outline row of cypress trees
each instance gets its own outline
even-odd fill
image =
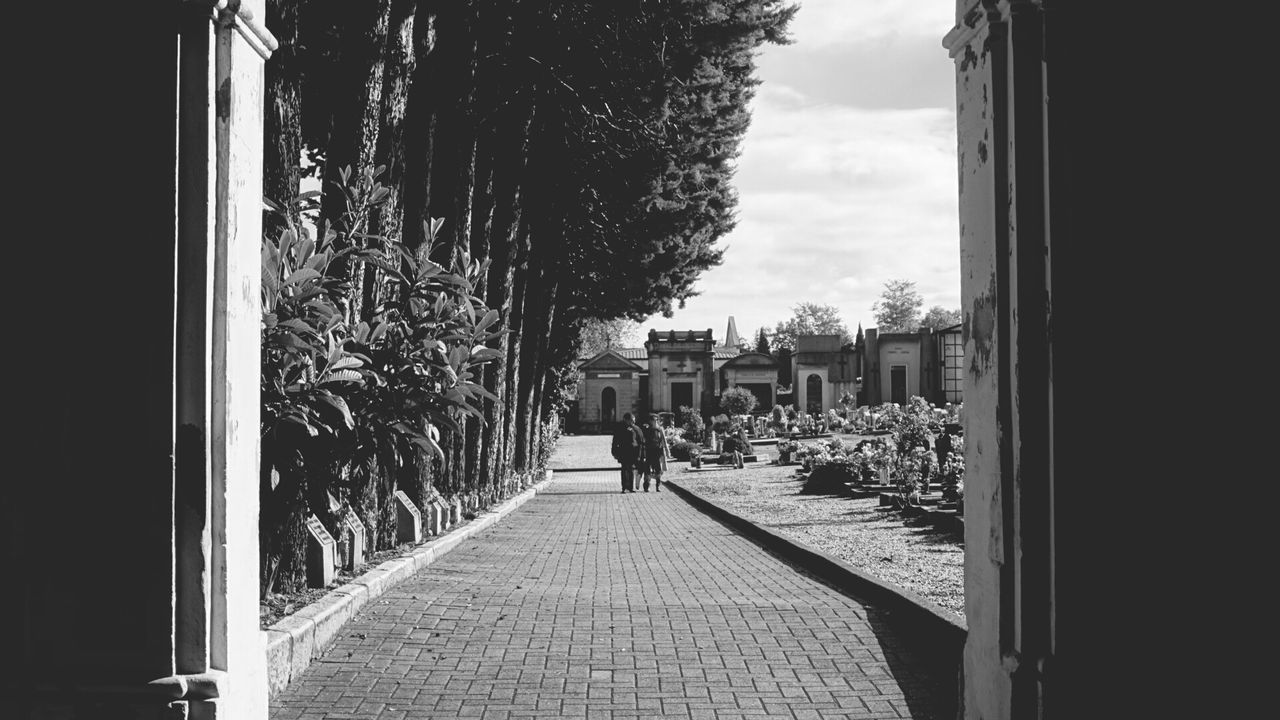
[[[400,488],[419,501],[432,493],[466,496],[479,506],[499,500],[540,472],[552,447],[559,412],[574,380],[580,328],[589,320],[669,314],[693,294],[698,274],[722,261],[717,241],[733,228],[736,197],[731,180],[756,86],[754,52],[765,43],[783,43],[795,8],[780,0],[267,0],[267,25],[281,45],[267,66],[264,195],[280,209],[267,217],[263,256],[279,255],[287,235],[285,268],[297,268],[297,248],[331,254],[313,262],[319,276],[291,270],[275,277],[274,291],[308,295],[278,306],[307,314],[329,302],[336,320],[303,320],[309,345],[334,339],[337,350],[321,354],[277,342],[264,344],[264,394],[284,404],[264,411],[263,592],[294,590],[301,584],[302,519],[310,511],[326,517],[323,490],[342,496],[376,529],[378,549],[394,544],[389,493]],[[312,430],[280,434],[290,404],[303,392],[333,395],[337,422],[293,422]],[[367,441],[372,419],[402,429],[377,442]],[[300,192],[308,175],[321,181],[318,197]],[[438,342],[438,354],[415,355],[417,345]],[[287,356],[301,369],[289,376],[280,362]],[[402,337],[391,350],[385,339],[398,328]]]

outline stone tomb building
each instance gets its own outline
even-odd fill
[[[874,328],[866,331],[863,385],[866,404],[891,403],[905,404],[911,396],[920,396],[939,406],[963,401],[964,353],[960,325],[935,331],[925,327],[914,333],[880,333]]]
[[[606,432],[629,411],[634,415],[647,409],[646,397],[648,385],[647,366],[628,357],[644,352],[633,349],[607,349],[579,366],[583,377],[579,380],[578,397],[578,421],[583,429],[592,432]]]
[[[776,402],[779,364],[776,358],[767,354],[755,352],[746,352],[726,360],[720,365],[717,375],[719,392],[732,387],[742,387],[752,392],[758,401],[756,412],[763,413],[771,409]]]
[[[793,403],[798,409],[811,413],[818,413],[837,407],[841,396],[846,392],[856,393],[859,362],[859,352],[851,345],[841,345],[840,335],[806,335],[797,338],[797,351],[792,355]]]
[[[645,347],[648,353],[649,377],[649,408],[655,411],[678,412],[680,407],[689,406],[704,416],[718,409],[715,397],[715,346],[712,330],[704,331],[650,331]]]
[[[731,317],[724,345],[716,344],[712,331],[665,331],[651,330],[643,348],[611,348],[593,357],[580,359],[579,369],[582,373],[575,391],[577,402],[572,409],[568,426],[579,432],[594,433],[605,432],[626,413],[675,412],[682,406],[692,407],[704,417],[720,412],[718,397],[723,388],[737,384],[750,385],[763,406],[771,407],[776,397],[777,362],[768,355],[745,352]]]

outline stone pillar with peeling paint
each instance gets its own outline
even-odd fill
[[[1049,317],[1051,303],[1048,265],[1045,70],[1043,47],[1043,8],[1038,1],[959,2],[956,25],[944,42],[956,64],[963,330],[965,346],[966,550],[965,583],[969,633],[964,656],[964,716],[972,718],[1042,718],[1052,681],[1054,615],[1050,452],[1052,444]]]

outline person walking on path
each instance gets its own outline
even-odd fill
[[[651,478],[655,485],[655,492],[661,492],[662,475],[666,468],[666,462],[669,456],[669,447],[667,439],[660,422],[659,415],[649,415],[649,422],[642,430],[644,439],[643,488],[645,492],[649,491]]]
[[[612,455],[621,465],[621,473],[622,493],[635,492],[635,469],[642,466],[644,455],[644,437],[639,427],[634,423],[631,413],[624,413],[621,425],[615,430],[612,441]]]

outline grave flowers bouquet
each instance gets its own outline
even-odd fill
[[[943,488],[944,500],[953,501],[963,498],[965,465],[964,452],[964,440],[962,435],[951,435],[951,446],[945,461],[940,469],[940,483]]]
[[[920,447],[914,447],[910,451],[900,458],[900,471],[898,475],[898,482],[899,494],[909,505],[918,505],[920,500],[920,493],[928,491],[928,479],[937,474],[937,463],[936,456],[933,451]]]
[[[882,441],[860,443],[860,448],[856,449],[851,456],[851,461],[857,477],[864,482],[875,483],[879,477],[880,469],[891,469],[897,453],[888,444]]]

